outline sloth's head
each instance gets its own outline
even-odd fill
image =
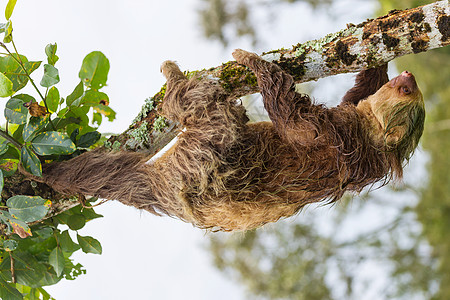
[[[400,160],[409,159],[417,145],[422,134],[424,127],[425,111],[423,97],[412,73],[405,71],[398,76],[394,78],[381,87],[376,93],[370,96],[362,102],[366,102],[364,106],[369,107],[378,124],[378,128],[381,128],[381,132],[374,136],[378,139],[377,144],[385,146],[386,151],[394,151]]]

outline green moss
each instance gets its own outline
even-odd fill
[[[273,54],[281,54],[281,52],[284,52],[288,50],[284,48],[280,48],[276,50],[272,50],[267,52],[264,52],[260,55],[264,56],[262,55]]]
[[[204,70],[200,70],[202,71],[185,71],[183,72],[185,76],[189,79],[194,78],[197,74],[201,73],[200,74],[204,72]]]
[[[109,150],[113,149],[112,148],[112,143],[108,140],[104,142],[105,149],[106,148]]]
[[[245,84],[253,87],[256,86],[257,86],[257,77],[253,74],[255,73],[247,73],[244,79]]]
[[[147,116],[149,112],[153,110],[155,108],[155,104],[154,97],[150,97],[146,99],[145,98],[144,104],[141,109],[141,110],[137,116],[133,121],[132,124],[138,123],[138,122],[142,121],[143,118]],[[165,93],[166,85],[164,85],[160,92],[161,93]]]
[[[304,43],[298,44],[294,47],[295,52],[295,56],[300,56],[307,53],[314,51],[319,52],[323,51],[323,47],[327,44],[335,41],[340,38],[352,35],[360,29],[357,26],[353,25],[345,29],[335,33],[331,33],[320,39],[308,41]]]
[[[160,98],[164,98],[167,88],[167,83],[165,83],[160,90],[159,93],[158,92]]]
[[[112,144],[110,140],[108,140],[104,142],[104,147],[109,150],[113,150],[116,151],[120,150],[121,144],[120,142],[116,140],[115,142],[114,140],[114,144],[113,142]]]
[[[295,74],[304,73],[303,61],[308,53],[315,52],[322,53],[326,45],[331,43],[336,42],[336,51],[337,55],[333,57],[327,58],[327,66],[332,67],[336,65],[340,61],[348,65],[352,63],[356,59],[356,55],[351,55],[348,51],[348,47],[343,42],[338,39],[345,37],[357,34],[362,34],[363,29],[358,26],[351,24],[348,28],[335,33],[331,33],[320,39],[306,42],[295,46],[294,47],[295,52],[294,53],[298,59],[296,65],[297,70],[294,70]],[[303,69],[303,70],[299,69],[300,65]]]
[[[129,136],[133,138],[136,142],[141,143],[149,142],[148,141],[149,131],[148,126],[149,124],[145,121],[143,121],[141,125],[138,127],[128,132]]]
[[[121,143],[119,141],[115,141],[112,145],[112,150],[116,151],[120,150]]]
[[[165,118],[161,116],[158,116],[155,120],[153,124],[153,129],[157,131],[162,131],[163,128],[167,127],[167,123]]]
[[[236,62],[229,62],[222,65],[222,70],[219,78],[224,89],[229,92],[244,85],[248,85],[252,87],[256,86],[257,84],[256,76],[245,67],[237,64]]]

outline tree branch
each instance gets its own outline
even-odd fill
[[[348,24],[347,28],[336,33],[330,34],[320,39],[297,44],[290,49],[279,49],[264,53],[262,57],[277,64],[292,75],[297,83],[304,82],[342,73],[355,72],[382,64],[404,55],[423,52],[433,49],[450,45],[450,6],[449,1],[439,1],[425,6],[404,10],[394,10],[384,16],[368,20],[358,25]],[[165,127],[153,126],[158,118],[158,106],[162,102],[165,86],[154,97],[147,99],[139,115],[125,132],[120,135],[110,139],[110,146],[128,151],[146,151],[152,156],[161,149],[181,131],[180,125],[167,119]],[[245,67],[233,61],[225,63],[220,66],[190,73],[217,79],[231,96],[237,98],[250,94],[258,92],[258,88],[254,74]]]

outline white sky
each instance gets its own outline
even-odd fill
[[[117,120],[113,123],[105,122],[100,131],[119,133],[126,129],[140,109],[144,99],[156,93],[165,81],[159,71],[159,64],[166,59],[176,60],[182,68],[192,70],[215,66],[232,59],[231,52],[234,47],[251,49],[249,42],[235,43],[226,51],[220,44],[206,41],[202,38],[196,13],[201,1],[197,0],[160,1],[146,0],[81,0],[75,1],[59,0],[19,1],[12,16],[15,42],[19,50],[31,60],[45,60],[44,48],[46,44],[57,42],[59,60],[56,66],[60,72],[61,81],[57,86],[62,96],[70,94],[79,80],[78,73],[83,57],[91,51],[100,50],[109,58],[111,66],[106,90],[117,113]],[[95,209],[105,217],[90,222],[80,231],[80,235],[90,235],[100,240],[103,247],[103,255],[84,254],[80,251],[72,257],[87,269],[87,273],[74,281],[63,281],[46,289],[57,299],[245,299],[243,288],[222,275],[212,266],[210,253],[204,248],[209,237],[204,232],[180,221],[166,217],[160,218],[111,201]],[[280,16],[277,21],[265,22],[261,26],[264,43],[259,51],[286,47],[339,30],[347,23],[357,23],[372,15],[373,7],[370,1],[338,0],[333,10],[343,16],[329,21],[329,17],[315,15],[306,5],[292,5],[273,12]],[[351,76],[338,76],[339,85],[327,79],[320,82],[324,87],[313,95],[321,100],[328,101],[339,99],[343,92],[352,85]],[[36,81],[40,82],[40,72],[33,75]]]

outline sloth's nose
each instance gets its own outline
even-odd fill
[[[406,71],[404,71],[400,74],[405,77],[411,77],[412,75],[413,74],[409,72],[405,70]]]

